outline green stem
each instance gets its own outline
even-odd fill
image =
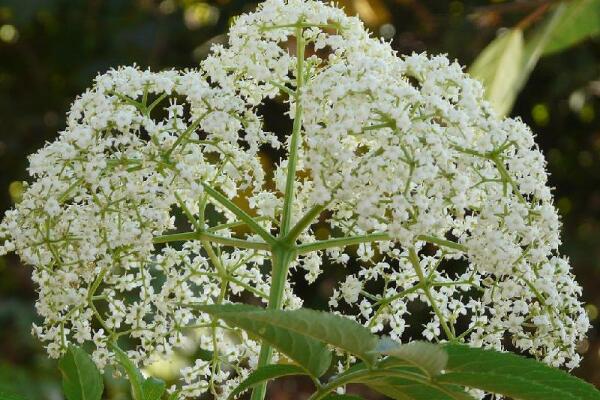
[[[249,226],[253,231],[264,239],[268,243],[272,245],[277,243],[274,237],[261,226],[253,218],[224,195],[207,184],[202,183],[206,193],[213,198],[224,207],[230,211]]]
[[[273,249],[272,258],[272,279],[267,309],[274,310],[282,309],[284,291],[290,264],[295,259],[296,255],[294,250],[287,249],[283,247],[278,247]],[[261,349],[258,362],[257,369],[270,364],[272,357],[272,348],[267,344],[263,343]],[[251,400],[264,400],[266,393],[266,383],[262,383],[253,389]]]
[[[235,228],[245,226],[247,225],[246,222],[240,221],[236,221],[234,222],[224,223],[207,228],[206,231],[211,232],[216,232],[222,230]],[[270,219],[269,217],[257,217],[253,219],[256,221],[266,221]]]
[[[234,238],[229,238],[217,235],[205,231],[203,232],[185,232],[158,236],[153,239],[153,243],[157,244],[182,241],[199,240],[205,240],[227,246],[249,249],[264,250],[270,250],[271,246],[267,243],[257,242]]]
[[[294,244],[295,241],[302,232],[313,223],[313,221],[323,210],[326,207],[322,205],[317,205],[312,208],[308,213],[303,216],[286,235],[283,239],[283,241],[289,244]]]
[[[199,126],[210,110],[203,114],[196,120],[182,133],[180,135],[176,140],[172,146],[165,152],[164,156],[166,160],[169,160],[170,156],[176,148],[179,145],[191,135]]]
[[[501,160],[497,158],[492,159],[500,174],[503,181],[510,185],[515,194],[521,203],[527,204],[527,202],[521,193],[517,184],[512,178],[508,172],[504,164]]]
[[[303,35],[303,29],[300,25],[301,21],[297,25],[295,34],[296,38],[296,55],[297,59],[296,74],[295,110],[293,126],[290,142],[284,202],[282,216],[281,231],[281,235],[284,236],[289,232],[291,223],[293,201],[295,196],[294,191],[298,152],[302,123],[303,108],[301,102],[301,93],[304,82],[304,67],[305,45]]]
[[[289,150],[285,193],[280,233],[280,240],[272,250],[272,279],[269,297],[268,309],[276,310],[282,307],[284,291],[290,264],[297,256],[296,250],[292,243],[288,243],[283,240],[290,230],[293,209],[294,191],[298,153],[302,123],[301,91],[304,84],[304,70],[305,42],[304,43],[302,21],[300,20],[295,26],[296,48],[296,56],[297,60],[296,71],[295,112]],[[268,344],[262,343],[257,369],[270,364],[273,350]],[[266,383],[261,383],[255,387],[252,393],[251,400],[264,400],[266,395]]]
[[[370,242],[391,240],[387,233],[373,233],[375,234],[360,235],[348,237],[336,238],[304,244],[298,246],[298,253],[301,255],[314,251],[323,250],[331,248],[342,248],[347,246]]]
[[[448,325],[443,315],[431,293],[430,288],[430,283],[426,279],[424,275],[420,265],[420,261],[418,255],[416,251],[413,247],[409,247],[409,259],[411,262],[416,273],[419,278],[420,282],[423,286],[423,290],[425,295],[429,301],[432,308],[434,312],[437,316],[443,329],[449,340],[454,340],[455,336],[453,332]]]
[[[378,316],[387,308],[389,304],[396,300],[406,296],[414,292],[423,288],[423,284],[424,283],[420,282],[414,286],[392,296],[388,298],[383,298],[374,303],[374,306],[379,306],[377,310],[371,318],[369,325],[370,327],[373,326],[376,321]]]
[[[313,251],[323,250],[331,248],[341,248],[352,245],[381,241],[388,241],[393,239],[388,233],[373,233],[371,234],[361,235],[331,239],[309,243],[298,246],[298,254],[303,255]],[[419,235],[416,239],[424,241],[443,247],[451,248],[452,249],[463,252],[467,252],[466,246],[460,244],[452,241],[427,235]]]

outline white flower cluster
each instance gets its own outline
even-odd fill
[[[57,358],[69,343],[94,342],[94,360],[101,367],[114,361],[109,344],[122,337],[134,345],[129,355],[142,366],[185,345],[196,332],[199,347],[211,354],[182,371],[181,398],[209,392],[221,399],[257,364],[259,345],[240,332],[194,310],[191,304],[231,302],[253,296],[266,303],[272,282],[264,271],[270,255],[269,242],[240,222],[235,203],[251,211],[259,228],[269,233],[282,229],[289,164],[295,167],[291,223],[299,227],[295,267],[304,269],[309,283],[319,278],[324,260],[358,269],[335,288],[330,306],[397,340],[409,340],[404,333],[415,310],[428,310],[415,319],[423,322],[422,335],[429,340],[458,339],[474,345],[504,349],[506,345],[534,355],[550,364],[574,367],[580,362],[575,347],[590,326],[579,300],[580,290],[565,259],[558,255],[560,224],[547,183],[545,162],[528,127],[516,119],[498,119],[482,97],[482,86],[443,56],[397,56],[388,43],[370,37],[359,20],[334,7],[312,0],[267,0],[256,12],[238,17],[231,29],[228,47],[215,46],[199,70],[151,72],[132,67],[116,69],[98,77],[94,86],[74,102],[61,137],[30,157],[32,183],[15,209],[8,212],[0,227],[1,253],[16,251],[25,262],[35,266],[34,279],[39,289],[37,308],[45,323],[33,331],[48,344],[49,354]],[[282,141],[265,131],[258,111],[265,99],[286,96],[299,138]],[[261,162],[261,153],[282,147],[295,156],[276,164],[272,175]],[[332,239],[318,241],[313,229],[319,217],[329,224]],[[286,308],[300,307],[302,303],[287,283],[284,302]],[[186,225],[190,233],[172,233]]]
[[[30,172],[34,180],[15,209],[7,213],[0,228],[7,239],[2,248],[3,252],[15,250],[25,262],[34,266],[33,279],[39,289],[38,312],[43,318],[42,326],[34,326],[34,333],[47,343],[47,350],[52,357],[59,357],[68,343],[93,342],[96,348],[92,356],[100,368],[113,361],[109,343],[125,335],[137,344],[129,356],[142,364],[148,364],[184,345],[190,329],[200,329],[199,345],[220,357],[196,365],[205,375],[194,374],[193,380],[206,377],[200,386],[207,387],[225,379],[222,373],[211,374],[211,365],[257,359],[258,345],[239,331],[227,333],[207,316],[194,311],[186,305],[194,303],[214,303],[247,290],[263,299],[270,286],[260,270],[265,257],[256,250],[238,249],[229,253],[200,240],[185,241],[181,249],[153,244],[155,237],[176,226],[176,208],[193,215],[195,222],[205,208],[200,202],[206,201],[202,181],[232,197],[242,191],[257,192],[265,180],[257,151],[265,142],[277,147],[277,139],[262,131],[260,118],[235,93],[209,85],[203,73],[195,71],[153,73],[128,66],[99,76],[94,87],[75,101],[68,116],[68,126],[58,139],[30,157]],[[225,237],[231,236],[228,224],[236,218],[231,214],[219,212],[223,222],[212,230]],[[199,393],[194,382],[190,395]],[[232,348],[232,341],[241,343]]]

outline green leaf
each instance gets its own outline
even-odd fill
[[[510,29],[490,43],[481,53],[474,62],[469,71],[472,76],[482,81],[486,91],[485,96],[500,116],[508,114],[512,108],[518,94],[525,84],[528,78],[541,56],[555,53],[575,44],[586,38],[600,34],[600,0],[575,0],[560,3],[525,42],[521,28]]]
[[[144,400],[142,384],[143,384],[144,379],[141,373],[123,350],[121,350],[118,346],[114,345],[115,346],[111,346],[119,363],[125,371],[128,377],[130,383],[133,400]]]
[[[391,340],[383,339],[377,347],[379,352],[408,363],[417,367],[426,373],[430,378],[440,374],[446,366],[448,359],[447,352],[441,346],[427,342],[417,341],[406,344],[399,345]]]
[[[302,366],[315,377],[321,376],[328,368],[331,362],[331,353],[327,350],[325,343],[352,353],[368,363],[372,363],[376,357],[373,351],[377,343],[377,337],[371,334],[369,330],[361,325],[349,319],[329,313],[305,309],[287,311],[277,310],[270,310],[244,305],[231,305],[223,305],[199,306],[198,309],[225,320],[228,324],[241,328],[252,334],[261,338]]]
[[[600,34],[600,0],[573,0],[566,2],[565,13],[553,31],[547,44],[544,49],[544,55],[550,55],[564,50],[575,45],[588,38],[596,36]]]
[[[518,92],[518,85],[522,80],[521,78],[524,48],[524,41],[522,29],[515,28],[507,31],[491,42],[479,55],[469,69],[469,73],[475,78],[480,80],[483,84],[485,88],[485,96],[499,115],[506,115],[510,110]]]
[[[290,329],[353,354],[369,364],[375,362],[376,356],[373,352],[379,340],[369,329],[348,318],[331,313],[308,309],[286,310],[267,310],[260,308],[253,308],[259,312],[266,315],[266,319],[272,323],[280,324]]]
[[[159,379],[153,377],[149,377],[143,382],[142,387],[143,395],[145,400],[159,400],[165,391],[166,387],[165,382]]]
[[[562,371],[548,366],[540,362],[510,353],[502,353],[495,351],[469,347],[465,345],[449,344],[444,346],[449,356],[449,361],[445,373],[437,378],[437,382],[450,383],[483,390],[487,392],[496,393],[523,400],[600,400],[600,393],[592,385]]]
[[[552,34],[562,19],[564,15],[566,7],[565,3],[560,3],[554,10],[534,32],[533,34],[528,36],[523,52],[521,63],[521,72],[519,77],[514,83],[515,96],[507,107],[509,112],[513,105],[517,95],[525,85],[528,78],[538,62],[551,38]]]
[[[228,398],[231,399],[258,384],[264,382],[281,377],[291,375],[302,375],[306,374],[305,370],[295,365],[275,364],[264,366],[253,372],[232,391]]]
[[[475,400],[469,395],[459,386],[439,384],[435,385],[420,384],[415,382],[396,378],[383,378],[375,382],[366,384],[372,389],[393,399],[401,400]]]
[[[125,352],[115,345],[111,346],[118,361],[125,371],[128,377],[130,383],[133,400],[159,400],[165,390],[165,383],[158,379],[151,377],[145,379],[139,370],[129,358]]]
[[[311,375],[317,377],[323,375],[330,366],[332,357],[326,346],[323,342],[305,334],[300,330],[290,328],[288,319],[282,312],[270,311],[248,305],[236,304],[214,305],[198,306],[199,310],[215,316],[223,320],[232,326],[238,327],[276,348],[306,370]]]
[[[64,394],[68,400],[97,400],[101,399],[104,387],[103,378],[89,355],[84,350],[76,346],[72,345],[68,347],[67,351],[59,361],[59,369],[62,375],[63,387]]]
[[[352,383],[358,383],[366,385],[372,389],[394,399],[405,400],[473,400],[462,387],[456,385],[436,382],[428,376],[423,374],[422,370],[413,366],[399,366],[388,358],[378,363],[375,369],[370,368],[363,363],[356,364],[341,374],[331,379],[336,385]]]

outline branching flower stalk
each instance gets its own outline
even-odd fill
[[[34,266],[33,279],[40,295],[36,307],[44,322],[32,330],[46,345],[50,357],[60,357],[72,343],[93,347],[93,360],[100,369],[117,362],[114,349],[122,348],[139,368],[181,352],[200,356],[181,370],[181,380],[169,390],[180,400],[208,394],[223,400],[255,368],[278,362],[280,353],[200,310],[199,305],[258,301],[270,309],[299,309],[303,304],[292,283],[300,271],[311,285],[320,280],[323,270],[344,268],[347,274],[330,295],[329,308],[401,343],[409,341],[406,326],[420,327],[421,337],[430,341],[452,341],[501,350],[510,348],[529,354],[553,366],[576,367],[581,359],[574,348],[590,326],[567,260],[558,254],[560,224],[547,181],[545,162],[528,127],[517,119],[499,119],[482,96],[482,86],[445,57],[420,54],[398,57],[388,43],[371,37],[358,18],[346,16],[342,10],[314,0],[267,0],[256,12],[238,17],[230,30],[228,46],[216,45],[198,70],[153,72],[125,66],[96,77],[95,85],[74,101],[61,136],[30,157],[31,181],[22,199],[0,224],[1,254],[15,251],[24,262]],[[282,137],[266,130],[261,111],[271,101],[286,101],[293,128]],[[317,382],[316,400],[345,385],[335,380],[325,386]],[[338,373],[357,360],[339,352]],[[266,385],[256,386],[251,399],[265,399]],[[265,154],[282,154],[269,166]]]

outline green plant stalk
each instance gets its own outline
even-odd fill
[[[296,56],[297,60],[296,73],[295,111],[289,151],[284,202],[282,216],[281,227],[277,244],[272,247],[272,279],[269,297],[268,309],[276,310],[282,307],[284,291],[290,264],[296,258],[297,254],[295,247],[295,238],[286,238],[291,228],[294,195],[294,189],[299,145],[302,126],[302,116],[301,93],[304,82],[304,72],[305,42],[303,36],[303,28],[302,21],[298,21],[295,28],[296,46]],[[257,369],[270,364],[273,351],[270,345],[262,343]],[[253,389],[251,400],[264,400],[266,395],[266,383],[261,383]]]
[[[324,250],[332,248],[342,248],[351,245],[355,245],[363,243],[370,243],[372,242],[394,240],[388,233],[382,232],[380,233],[374,233],[363,235],[345,237],[329,239],[310,243],[302,244],[298,246],[298,253],[301,255],[314,251]],[[467,252],[467,248],[463,245],[452,241],[427,235],[419,235],[416,239],[434,244],[440,247],[444,247],[463,252]]]
[[[272,280],[267,309],[274,310],[282,309],[283,297],[289,269],[290,263],[296,258],[296,254],[295,250],[281,246],[278,246],[272,250]],[[257,368],[260,368],[267,365],[271,362],[273,352],[270,345],[263,343],[261,347]],[[266,381],[256,386],[253,390],[251,400],[264,400],[266,393]]]
[[[220,192],[204,182],[201,182],[207,194],[213,198],[219,203],[230,211],[249,226],[254,232],[263,238],[268,244],[274,245],[276,242],[275,238],[268,232],[253,218],[224,195]]]
[[[420,265],[420,261],[417,253],[414,247],[409,247],[409,259],[413,266],[417,275],[419,278],[420,282],[423,286],[423,290],[425,295],[429,301],[432,308],[434,312],[437,316],[440,322],[440,325],[450,341],[455,341],[455,336],[453,332],[448,325],[432,294],[430,290],[430,282],[428,282],[424,275]]]
[[[263,250],[270,250],[271,246],[269,244],[261,242],[255,242],[242,239],[232,238],[225,237],[209,233],[207,230],[203,232],[185,232],[158,236],[153,239],[153,243],[157,244],[181,241],[198,240],[206,240],[213,243],[217,243],[226,246],[248,249]]]
[[[296,78],[295,107],[293,126],[290,142],[287,170],[285,194],[282,217],[280,237],[284,237],[289,232],[291,223],[293,203],[295,196],[294,190],[296,170],[302,123],[303,108],[301,102],[301,92],[304,85],[304,67],[305,45],[303,35],[303,30],[299,22],[295,33],[297,45],[296,54],[297,59]]]

